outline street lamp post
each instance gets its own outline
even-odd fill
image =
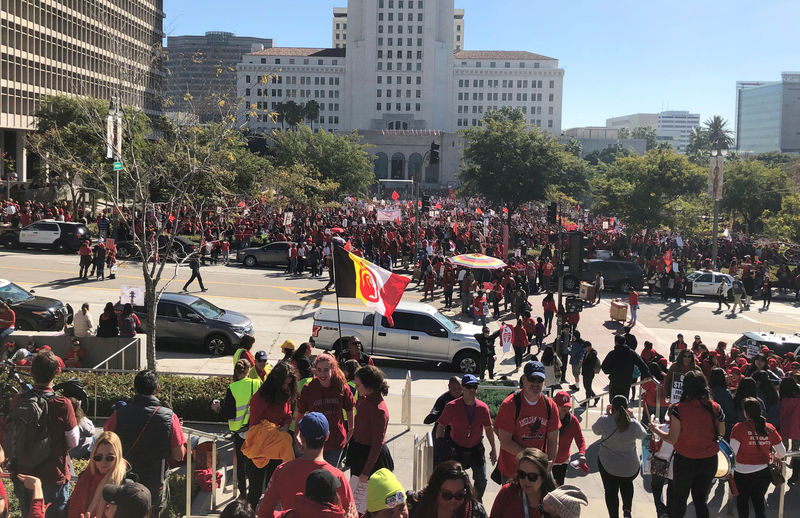
[[[727,149],[718,149],[711,150],[709,188],[709,194],[712,198],[714,203],[713,208],[712,249],[712,269],[716,271],[718,266],[717,255],[718,257],[718,229],[719,207],[723,192],[723,169]]]

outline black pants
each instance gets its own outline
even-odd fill
[[[444,297],[445,307],[447,307],[448,308],[452,306],[453,286],[445,286],[444,291]]]
[[[515,365],[518,369],[522,364],[524,355],[527,349],[526,347],[519,347],[513,346]]]
[[[688,498],[691,492],[695,508],[696,518],[709,518],[709,512],[707,506],[708,495],[717,469],[717,455],[700,459],[686,458],[675,452],[673,459],[673,480],[670,486],[669,495],[669,518],[681,518],[685,517]]]
[[[554,316],[554,312],[545,311],[544,314],[544,325],[548,334],[551,332],[552,325]]]
[[[667,488],[667,492],[669,495],[669,488],[671,481],[665,477],[655,476],[651,476],[651,488],[656,509],[657,516],[660,517],[668,512],[669,499],[667,499],[667,504],[664,503],[663,496],[663,489],[666,484]]]
[[[192,274],[191,276],[182,289],[185,291],[195,278],[197,279],[201,290],[205,290],[203,283],[203,281],[198,269],[192,269]]]
[[[245,440],[237,433],[233,433],[232,440],[234,451],[234,456],[236,464],[237,474],[237,486],[239,494],[239,498],[245,498],[247,495],[247,474],[246,469],[249,459],[240,451]]]
[[[555,464],[552,468],[552,475],[556,482],[557,486],[560,486],[564,484],[565,476],[568,468],[568,464]]]
[[[563,383],[567,382],[566,378],[568,366],[568,354],[565,353],[560,355],[560,359],[562,364],[561,375],[561,380],[559,380]]]
[[[771,478],[768,467],[755,473],[742,473],[734,472],[734,479],[739,492],[736,502],[739,518],[749,518],[749,513],[750,501],[753,505],[755,518],[765,518],[766,514],[765,497],[771,483]]]
[[[728,310],[730,306],[730,305],[727,301],[727,299],[725,295],[718,295],[718,311],[721,310],[723,304],[725,305]]]
[[[583,376],[583,383],[587,398],[596,396],[592,388],[593,377],[594,379],[595,375],[592,370],[590,374],[584,373]]]
[[[484,379],[486,369],[488,369],[489,374],[490,378],[494,378],[494,370],[495,358],[494,354],[490,355],[481,354],[479,358],[479,375],[480,379]]]
[[[249,458],[247,465],[247,476],[250,486],[247,495],[247,500],[253,509],[257,509],[260,500],[275,470],[282,462],[280,459],[271,459],[266,466],[262,468],[257,468]]]
[[[616,380],[610,380],[609,395],[609,402],[617,395],[622,395],[628,398],[630,391],[630,381],[625,382],[621,382]]]
[[[634,495],[633,481],[639,473],[631,477],[620,477],[610,474],[603,468],[602,464],[598,459],[598,465],[604,488],[606,506],[609,514],[609,518],[618,518],[619,514],[619,495],[622,495],[622,505],[623,511],[630,511],[632,507],[633,493]]]

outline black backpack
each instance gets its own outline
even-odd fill
[[[49,434],[49,400],[56,396],[51,392],[43,394],[35,390],[29,390],[20,394],[19,399],[9,416],[5,439],[4,449],[10,460],[11,472],[31,474],[51,457],[52,444]]]

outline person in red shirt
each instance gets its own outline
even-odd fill
[[[484,328],[486,325],[486,313],[488,313],[488,305],[486,299],[482,290],[479,290],[476,297],[473,298],[472,305],[474,318],[472,323],[476,326],[479,322]]]
[[[0,344],[10,335],[15,331],[15,313],[5,301],[0,301]]]
[[[389,387],[382,372],[376,366],[368,365],[357,370],[354,380],[359,397],[356,403],[356,420],[348,451],[347,462],[351,469],[350,484],[356,499],[356,507],[359,513],[366,512],[367,502],[367,486],[370,476],[381,468],[394,469],[394,464],[385,442],[386,431],[389,420],[388,407],[384,399],[388,392]]]
[[[556,484],[549,471],[549,463],[548,456],[540,450],[533,448],[525,448],[518,453],[513,463],[514,473],[513,480],[502,486],[496,497],[491,510],[490,518],[539,518],[543,516],[540,507],[546,495],[555,490]]]
[[[348,518],[357,518],[357,513],[351,488],[345,475],[341,471],[324,460],[323,449],[328,440],[329,433],[328,418],[320,413],[316,412],[310,412],[298,420],[298,440],[302,447],[303,455],[298,458],[280,465],[275,471],[258,508],[258,518],[272,518],[279,503],[283,510],[294,507],[298,494],[298,482],[306,480],[311,473],[317,470],[325,470],[332,474],[339,482],[339,486],[336,492],[339,497],[341,508],[345,511]]]
[[[527,349],[530,349],[530,341],[528,340],[526,331],[523,325],[522,318],[517,318],[516,325],[512,326],[512,345],[514,352],[515,365],[518,370],[522,364],[523,357]]]
[[[298,423],[308,411],[320,413],[328,419],[328,425],[330,432],[325,443],[324,454],[325,461],[334,467],[338,467],[343,450],[348,439],[352,435],[354,400],[353,394],[348,387],[346,378],[341,370],[337,361],[331,354],[323,353],[314,359],[315,377],[302,389],[297,405],[297,419]],[[345,429],[344,413],[346,413],[346,422],[349,428]]]
[[[431,300],[434,300],[435,279],[435,275],[432,269],[428,268],[424,273],[424,294],[423,301],[427,300],[428,296],[428,293],[430,293]]]
[[[670,516],[683,517],[686,512],[687,501],[690,493],[692,494],[697,518],[709,518],[709,512],[707,506],[709,492],[717,469],[718,438],[725,434],[725,416],[720,406],[710,399],[710,393],[703,373],[695,370],[686,373],[684,377],[680,402],[670,407],[670,428],[667,434],[652,422],[648,426],[649,430],[667,442],[674,445],[672,495],[670,506]]]
[[[553,476],[556,482],[559,486],[563,485],[570,456],[570,451],[573,441],[578,448],[579,454],[578,462],[581,468],[588,473],[588,468],[585,455],[586,449],[586,443],[581,428],[580,423],[571,411],[571,397],[567,391],[559,391],[553,398],[558,408],[560,424],[557,453],[552,470]]]
[[[80,340],[74,337],[71,344],[71,348],[67,352],[65,356],[64,362],[66,366],[76,368],[82,368],[82,361],[85,355],[85,351],[81,348]]]
[[[635,288],[631,286],[629,289],[629,305],[631,313],[630,321],[625,325],[631,327],[632,327],[636,324],[638,307],[639,307],[639,298],[638,294],[635,290]]]
[[[558,446],[558,431],[560,424],[558,417],[558,410],[553,400],[542,394],[542,388],[546,377],[544,364],[537,361],[530,361],[525,364],[522,380],[522,390],[507,397],[501,404],[495,419],[495,425],[500,441],[501,449],[498,466],[501,473],[509,480],[516,475],[516,465],[515,456],[525,448],[536,448],[546,452],[551,462],[555,460]]]
[[[749,516],[750,501],[752,502],[756,518],[764,518],[766,514],[765,497],[771,482],[771,478],[768,467],[773,460],[770,452],[774,448],[776,458],[780,459],[786,455],[786,450],[776,429],[764,418],[759,400],[755,398],[747,398],[741,403],[747,420],[735,424],[731,432],[730,445],[735,455],[734,478],[738,491],[737,502],[738,516],[743,517]]]
[[[553,295],[553,293],[548,291],[546,295],[542,301],[543,312],[544,316],[544,324],[546,328],[546,333],[548,336],[551,332],[552,325],[554,316],[557,310],[556,304]]]
[[[449,425],[451,438],[455,451],[453,459],[461,463],[464,469],[472,469],[477,497],[481,502],[487,483],[485,456],[485,449],[482,441],[484,431],[491,447],[490,459],[493,464],[497,462],[497,455],[491,418],[488,406],[477,398],[478,382],[477,377],[471,374],[465,374],[461,379],[462,396],[448,403],[437,420],[438,424],[436,435],[437,442],[445,437],[445,430]]]
[[[292,406],[297,396],[297,373],[292,364],[286,361],[279,361],[259,389],[250,400],[250,424],[251,428],[265,419],[276,425],[282,431],[288,431],[293,415]],[[261,469],[251,462],[247,464],[248,491],[247,499],[253,509],[257,508],[259,500],[263,494],[265,479],[268,484],[274,470],[282,463],[279,459],[274,459]]]

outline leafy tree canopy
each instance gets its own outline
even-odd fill
[[[547,179],[562,169],[565,153],[556,140],[538,129],[526,125],[521,111],[505,107],[498,111],[489,111],[483,118],[482,127],[472,127],[464,131],[466,146],[463,154],[465,165],[459,174],[462,194],[484,197],[495,208],[508,208],[508,219],[522,205],[530,201],[543,200],[546,195]]]
[[[752,226],[758,221],[765,210],[774,214],[781,210],[783,197],[791,192],[791,184],[787,172],[781,167],[769,167],[759,160],[736,160],[725,162],[722,208],[741,217],[749,229],[756,228]]]

